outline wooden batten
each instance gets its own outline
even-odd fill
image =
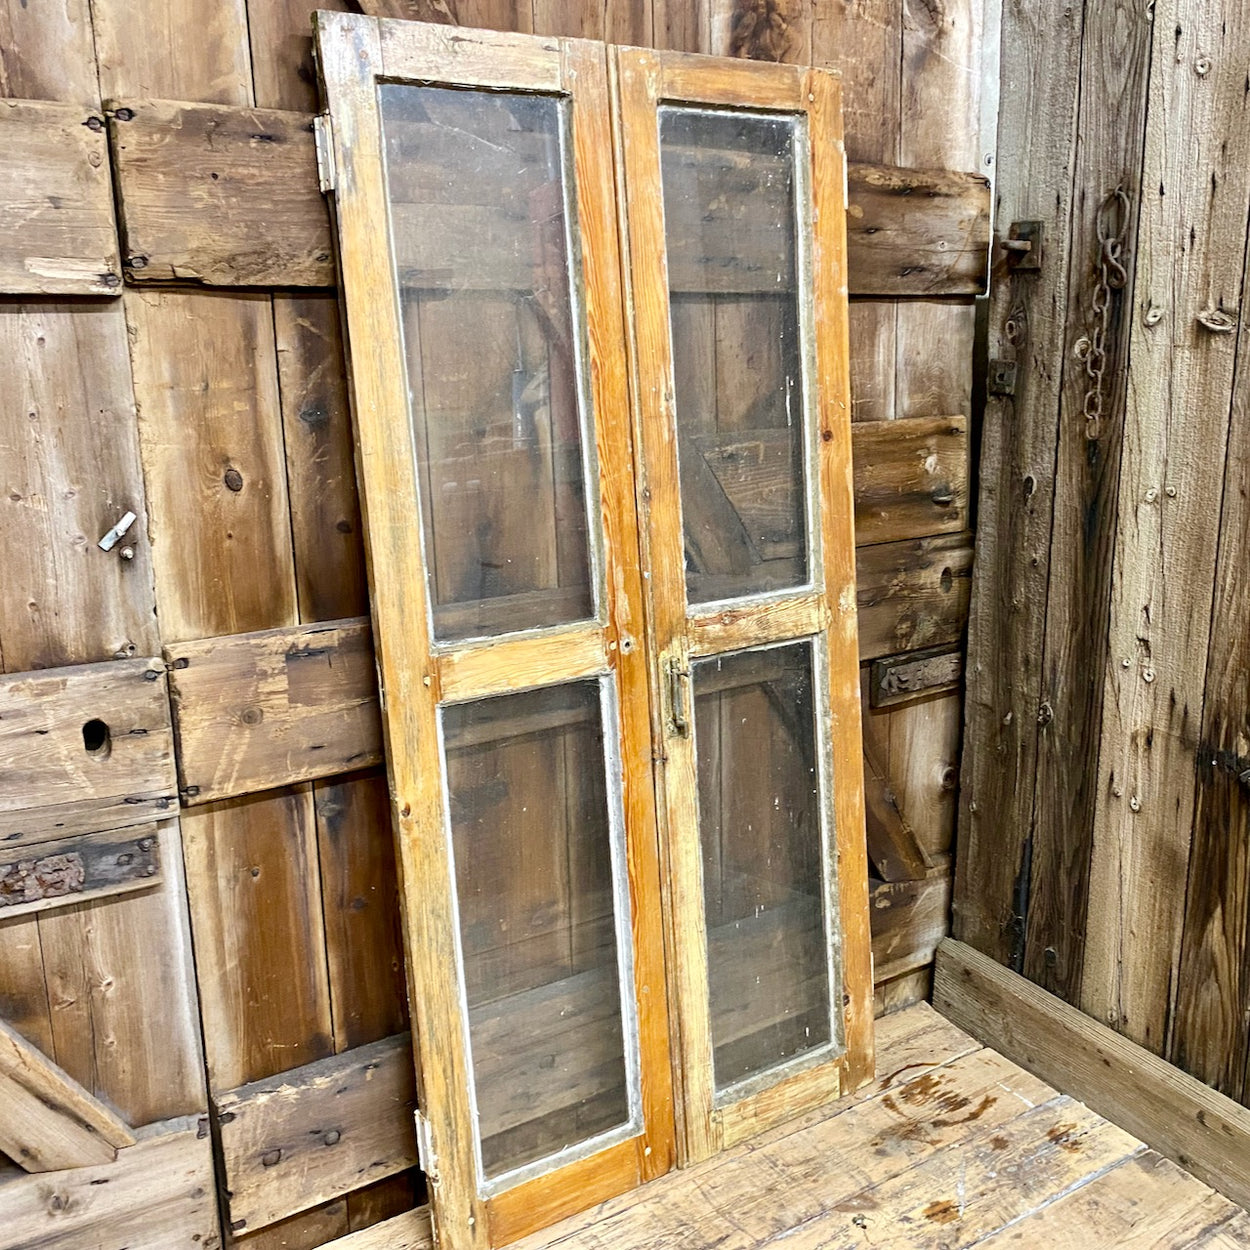
[[[925,877],[932,864],[932,859],[920,844],[913,829],[904,816],[875,746],[866,740],[863,748],[867,839],[870,862],[877,874],[886,881],[916,880]]]
[[[429,1207],[421,1207],[324,1244],[324,1250],[433,1250],[434,1246]]]
[[[172,698],[179,739],[179,787],[185,802],[199,803],[371,766],[382,759],[381,727],[378,715],[373,647],[368,625],[356,622],[331,622],[172,645],[167,650]]]
[[[329,220],[319,189],[311,116],[278,110],[141,100],[114,105],[109,111],[112,147],[119,198],[127,277],[134,282],[172,281],[224,286],[328,286],[334,283],[335,270]]]
[[[1250,1110],[1212,1089],[969,946],[947,938],[938,949],[933,1004],[955,1024],[1135,1135],[1241,1205],[1250,1204]]]
[[[926,649],[920,652],[882,658],[873,662],[870,677],[870,704],[875,709],[896,706],[913,700],[959,689],[964,675],[964,653],[961,647],[944,646]]]
[[[217,1096],[215,1100],[229,1201],[230,1225],[235,1234],[249,1233],[416,1165],[417,1159],[414,1124],[415,1092],[410,1036],[403,1033]]]
[[[75,295],[119,294],[122,284],[103,118],[93,109],[76,104],[0,99],[0,219],[8,223],[0,243],[0,294]]]
[[[0,841],[25,843],[149,822],[175,804],[173,742],[163,660],[134,659],[0,676]]]
[[[109,112],[127,278],[133,282],[190,281],[223,286],[322,287],[334,284],[335,272],[329,217],[318,187],[312,120],[308,113],[155,100],[113,102]],[[854,295],[918,296],[979,294],[984,290],[988,264],[990,206],[988,181],[976,174],[853,163],[849,166],[848,251],[850,292]],[[463,214],[451,214],[444,205],[401,204],[401,210],[444,232],[464,229]],[[483,212],[475,229],[496,233],[516,227],[502,215]],[[518,285],[504,273],[476,274],[477,285]],[[732,235],[737,255],[752,242],[738,227]],[[470,269],[484,254],[479,250],[464,259]]]
[[[133,1145],[136,1139],[127,1124],[4,1021],[0,1019],[0,1149],[27,1172],[43,1173],[112,1161],[118,1148]]]
[[[870,904],[872,911],[872,945],[875,983],[887,982],[924,968],[931,964],[938,946],[948,934],[951,893],[951,874],[948,858],[943,856],[920,880],[873,883],[870,893]]]
[[[80,1250],[89,1244],[93,1250],[165,1250],[174,1245],[196,1246],[196,1250],[217,1250],[222,1245],[216,1203],[211,1143],[205,1117],[188,1117],[154,1124],[138,1132],[136,1143],[119,1151],[113,1161],[32,1176],[13,1174],[0,1176],[0,1250],[17,1250],[37,1246],[42,1250]]]
[[[155,886],[162,882],[158,825],[148,824],[0,850],[0,921],[69,904],[101,899]]]

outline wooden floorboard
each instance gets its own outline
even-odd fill
[[[1217,1247],[1250,1245],[1250,1216],[1119,1128],[970,1037],[923,1003],[878,1021],[878,1079],[856,1095],[794,1121],[686,1171],[677,1172],[518,1243],[517,1250],[835,1250],[872,1246],[942,1250],[976,1246],[1086,1250],[1090,1247]]]

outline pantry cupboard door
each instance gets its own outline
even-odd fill
[[[848,379],[845,168],[838,78],[824,71],[620,48],[615,54],[619,168],[623,173],[640,489],[662,813],[670,899],[670,1000],[680,1042],[684,1160],[689,1163],[862,1084],[873,1072],[871,967],[862,781]]]
[[[439,1242],[459,1249],[498,1246],[669,1170],[675,1152],[659,862],[613,166],[607,51],[604,45],[318,13],[318,57],[330,121],[321,134],[334,193],[388,761],[395,818],[418,1077],[419,1131]]]

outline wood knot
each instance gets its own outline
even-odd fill
[[[793,29],[793,22],[800,12],[798,0],[740,0],[732,21],[729,53],[734,57],[775,62],[781,62],[797,48],[798,40]]]

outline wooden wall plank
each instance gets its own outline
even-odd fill
[[[1223,480],[1237,335],[1219,331],[1239,318],[1250,193],[1250,104],[1242,68],[1250,51],[1250,11],[1232,2],[1193,7],[1173,1],[1155,6],[1152,101],[1146,132],[1135,307],[1159,313],[1134,319],[1131,338],[1132,377],[1125,418],[1093,847],[1081,1004],[1092,1015],[1156,1052],[1164,1046],[1180,944],[1185,897],[1177,887],[1188,864],[1195,795],[1194,751],[1201,713],[1216,566],[1217,533],[1209,518]],[[1192,140],[1181,152],[1174,141],[1178,117]]]
[[[1064,341],[1060,310],[1067,307],[1067,267],[1051,263],[1038,274],[1003,274],[990,296],[989,356],[1017,361],[1016,395],[988,397],[983,422],[977,544],[977,576],[970,615],[954,922],[955,936],[1004,963],[1019,966],[1023,954],[1024,902],[1016,894],[1028,886],[1028,829],[1034,790],[1039,681],[1043,641],[1043,605],[1048,581],[1060,357]],[[1070,215],[1082,25],[1081,11],[1033,1],[1013,6],[1004,18],[1002,52],[1003,93],[996,192],[999,233],[1014,220],[1042,220],[1050,256],[1066,256]]]
[[[0,839],[23,842],[150,820],[174,796],[173,743],[163,661],[141,658],[0,676]]]
[[[315,11],[350,11],[348,0],[247,0],[247,21],[255,103],[261,108],[313,112],[320,108],[313,54],[312,15]]]
[[[1051,542],[1038,723],[1037,768],[1031,830],[1032,846],[1024,970],[1031,979],[1070,1002],[1078,998],[1082,965],[1103,694],[1103,683],[1089,675],[1104,672],[1107,661],[1109,593],[1128,372],[1137,207],[1141,201],[1141,161],[1151,50],[1151,9],[1133,0],[1090,7],[1085,18],[1082,57],[1084,82],[1079,111],[1069,258],[1052,249],[1050,265],[1069,264]],[[1101,267],[1100,220],[1104,229],[1125,231],[1127,290],[1111,293],[1101,422],[1087,421],[1083,414],[1091,382],[1079,350],[1099,329],[1094,313],[1095,277]],[[1120,186],[1128,195],[1128,210],[1104,209],[1106,196]]]
[[[211,1089],[231,1089],[331,1054],[333,1049],[326,967],[323,952],[321,889],[316,866],[316,840],[307,793],[288,789],[253,799],[210,805],[183,816],[183,836],[191,893],[190,903]]]
[[[948,934],[951,879],[949,863],[939,863],[919,880],[875,883],[871,889],[874,977],[876,983],[886,982],[932,964],[937,946]]]
[[[419,1208],[369,1229],[351,1234],[327,1245],[334,1250],[433,1250],[434,1243],[428,1208]]]
[[[33,100],[55,100],[89,107],[100,103],[93,42],[89,0],[71,0],[58,4],[32,4],[27,0],[4,0],[0,5],[0,97]]]
[[[415,1081],[410,1038],[403,1033],[218,1096],[216,1101],[229,1198],[230,1224],[235,1233],[249,1232],[414,1165],[417,1161],[414,1125]]]
[[[0,291],[9,294],[119,294],[121,277],[103,120],[97,113],[74,104],[0,100],[0,212],[12,224],[0,243]]]
[[[190,1117],[153,1126],[153,1131],[141,1133],[139,1143],[120,1152],[115,1162],[32,1177],[19,1176],[0,1179],[0,1208],[5,1212],[0,1228],[0,1250],[18,1250],[36,1245],[42,1250],[79,1250],[88,1243],[96,1250],[166,1250],[173,1245],[195,1245],[198,1250],[218,1250],[222,1243],[216,1207],[211,1144],[205,1119]]]
[[[128,99],[113,102],[109,126],[128,276],[132,282],[198,282],[221,287],[332,285],[335,269],[326,205],[319,190],[310,115],[276,110]]]
[[[152,566],[128,361],[125,324],[116,303],[0,303],[0,357],[10,363],[0,374],[0,462],[4,467],[4,488],[0,495],[0,541],[5,549],[5,585],[21,589],[0,599],[0,651],[7,672],[154,654],[159,646],[153,602]],[[96,544],[128,511],[138,517],[123,541],[106,553]]]

